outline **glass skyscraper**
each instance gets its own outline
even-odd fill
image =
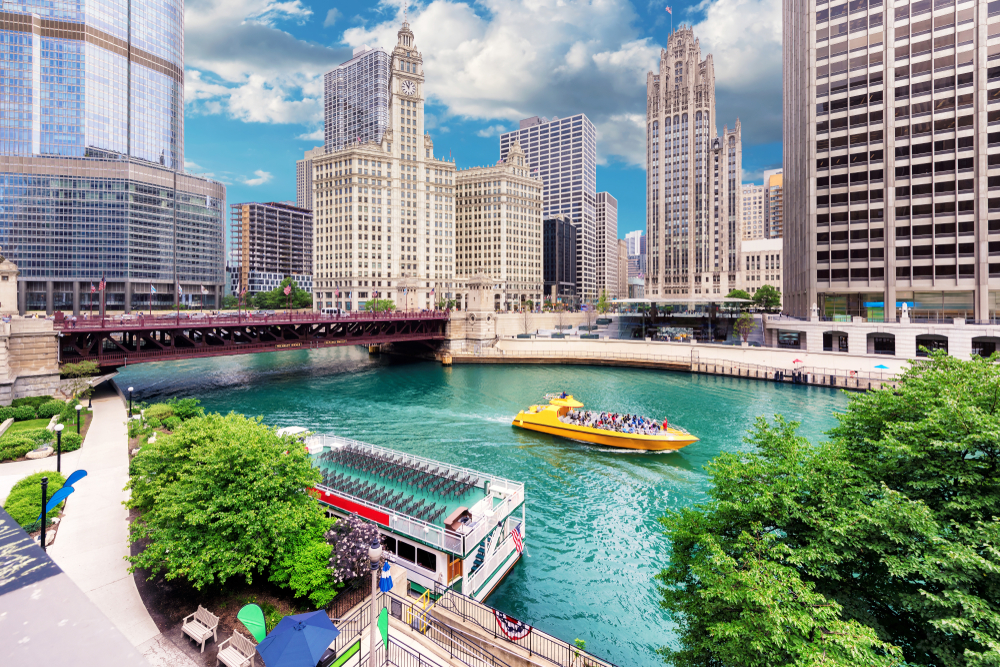
[[[512,143],[517,140],[527,156],[532,169],[537,168],[544,182],[543,219],[547,220],[561,214],[567,216],[577,229],[577,294],[584,302],[593,302],[597,297],[597,242],[595,202],[596,194],[596,132],[593,124],[583,113],[567,118],[549,120],[537,117],[522,120],[518,131],[503,133],[500,138],[500,157],[505,160]]]
[[[216,304],[223,287],[225,186],[183,173],[184,33],[183,1],[160,2],[15,0],[5,2],[0,13],[0,231],[1,252],[20,267],[18,290],[20,309],[86,309],[92,283],[108,278],[107,307],[124,310],[148,305],[153,285],[162,304],[172,304],[175,297],[202,299],[204,286],[209,293],[206,303]]]
[[[370,48],[362,45],[354,50],[352,59],[338,66],[324,75],[325,148],[327,152],[337,151],[358,143],[364,144],[370,141],[380,144],[389,124],[389,88],[390,56],[381,48]]]

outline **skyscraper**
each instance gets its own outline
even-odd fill
[[[455,162],[434,158],[432,137],[424,132],[424,83],[422,57],[408,24],[404,22],[398,33],[382,90],[373,90],[374,97],[385,96],[388,100],[388,124],[378,141],[349,144],[312,158],[312,181],[315,225],[314,240],[314,296],[316,309],[361,310],[374,295],[395,301],[398,307],[411,309],[432,307],[442,300],[458,299],[455,272]],[[368,88],[371,82],[357,81],[358,86]],[[380,70],[373,70],[372,77],[381,78]]]
[[[637,230],[626,233],[625,238],[627,246],[627,251],[628,255],[632,255],[645,254],[646,248],[646,238],[644,230]]]
[[[351,145],[371,142],[380,143],[390,121],[389,98],[390,56],[381,47],[373,48],[363,45],[354,49],[352,59],[327,72],[324,77],[325,148],[328,153]]]
[[[596,196],[595,216],[596,220],[596,279],[598,298],[603,292],[609,299],[618,292],[618,242],[617,219],[617,200],[608,192],[598,192]]]
[[[303,209],[312,210],[313,208],[312,189],[313,159],[326,153],[325,147],[315,147],[305,153],[304,157],[296,162],[296,206]]]
[[[726,128],[718,137],[716,125],[714,64],[710,53],[702,61],[699,42],[690,28],[682,28],[670,34],[667,47],[662,49],[658,72],[649,72],[647,77],[647,198],[648,272],[646,276],[646,294],[655,298],[667,295],[683,295],[689,298],[712,294],[725,294],[737,286],[742,229],[741,188],[742,145],[739,119],[733,130]]]
[[[932,319],[957,317],[988,321],[995,310],[1000,283],[1000,262],[994,262],[994,234],[1000,227],[989,218],[995,202],[989,192],[994,164],[1000,164],[1000,149],[991,133],[996,95],[986,89],[998,74],[990,64],[999,48],[987,43],[997,24],[988,25],[995,2],[897,2],[892,9],[884,6],[783,0],[784,174],[788,179],[784,194],[785,311],[807,318],[814,303],[822,315],[844,315],[896,321],[904,303]]]
[[[250,202],[231,205],[231,235],[230,266],[237,269],[232,292],[240,293],[245,287],[249,295],[274,289],[287,277],[292,277],[300,289],[312,292],[313,217],[311,211],[284,203],[264,203]]]
[[[585,114],[578,114],[569,118],[548,120],[537,116],[521,121],[519,130],[502,134],[500,138],[500,158],[505,159],[514,141],[519,143],[533,168],[537,168],[544,182],[543,215],[544,220],[563,213],[577,228],[577,297],[591,303],[597,298],[596,265],[597,252],[596,213],[596,130]]]
[[[767,227],[766,222],[768,205],[765,185],[748,183],[742,185],[741,204],[743,211],[743,237],[745,241],[765,238]]]
[[[0,179],[0,244],[5,255],[19,265],[18,293],[19,309],[81,309],[92,296],[89,285],[107,277],[107,308],[127,310],[148,302],[152,284],[170,302],[179,297],[178,284],[189,294],[209,289],[208,303],[217,304],[224,288],[224,185],[184,173],[184,5],[180,0],[66,4],[26,0],[5,4],[0,19]]]
[[[781,238],[783,234],[783,173],[781,169],[764,171],[764,186],[767,202],[765,220],[766,231],[765,238]]]

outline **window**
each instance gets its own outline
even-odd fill
[[[417,559],[416,561],[418,565],[432,571],[436,571],[436,554],[417,548]]]
[[[416,550],[415,546],[405,542],[400,541],[398,544],[398,548],[397,555],[403,559],[412,562],[416,562]]]
[[[385,550],[391,553],[395,554],[397,549],[397,542],[395,538],[385,535],[382,536],[382,537]]]

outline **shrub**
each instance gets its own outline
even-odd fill
[[[49,401],[42,404],[37,407],[37,418],[49,418],[62,412],[66,404],[62,401],[55,400]]]
[[[60,489],[65,481],[65,477],[54,471],[45,471],[30,475],[18,481],[11,490],[10,494],[4,504],[4,508],[18,524],[27,530],[37,524],[37,519],[42,510],[40,487],[40,481],[42,477],[48,477],[47,493],[49,498]],[[48,521],[59,514],[64,503],[61,504],[48,513],[47,517]]]
[[[28,405],[25,405],[14,408],[12,417],[17,421],[31,420],[36,418],[36,411],[34,407]]]
[[[172,431],[176,430],[182,423],[182,418],[175,416],[171,416],[163,420],[163,426],[169,430]]]
[[[79,401],[74,399],[68,403],[62,403],[59,422],[64,424],[71,423],[75,423],[76,417],[76,407],[79,403]],[[86,408],[82,411],[87,412]]]
[[[14,417],[15,407],[0,407],[0,422],[1,422]]]
[[[200,405],[200,401],[195,398],[185,398],[181,399],[173,398],[168,401],[168,405],[172,408],[173,414],[182,420],[186,420],[204,415],[204,410]]]
[[[11,407],[31,406],[36,409],[40,406],[55,399],[51,396],[45,395],[46,396],[27,397],[15,399],[12,402]]]
[[[38,445],[35,441],[20,434],[6,437],[0,441],[0,461],[10,460],[20,458],[24,456],[29,452],[38,447]]]
[[[154,429],[162,427],[162,422],[158,419],[153,419],[146,419],[146,424],[149,428]]]
[[[83,438],[82,436],[74,432],[64,432],[62,436],[62,449],[63,453],[77,450],[81,447]]]
[[[156,403],[146,408],[143,414],[145,420],[150,421],[154,420],[159,421],[174,415],[173,407],[165,403]]]

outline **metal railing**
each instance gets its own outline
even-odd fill
[[[467,623],[473,624],[481,629],[497,640],[515,645],[526,651],[532,656],[537,656],[559,667],[571,667],[579,664],[597,667],[617,667],[612,663],[597,657],[565,641],[556,638],[534,627],[526,637],[516,640],[508,639],[499,629],[496,610],[452,589],[447,589],[434,606],[457,616]]]
[[[304,313],[289,312],[270,315],[261,315],[252,313],[219,315],[180,314],[162,315],[122,315],[90,318],[85,316],[78,317],[75,321],[70,318],[54,319],[52,324],[56,330],[122,328],[123,330],[174,325],[206,326],[241,324],[277,324],[391,321],[405,321],[435,319],[448,319],[450,311],[400,311],[377,313],[360,312],[337,315],[328,315],[312,311]]]

